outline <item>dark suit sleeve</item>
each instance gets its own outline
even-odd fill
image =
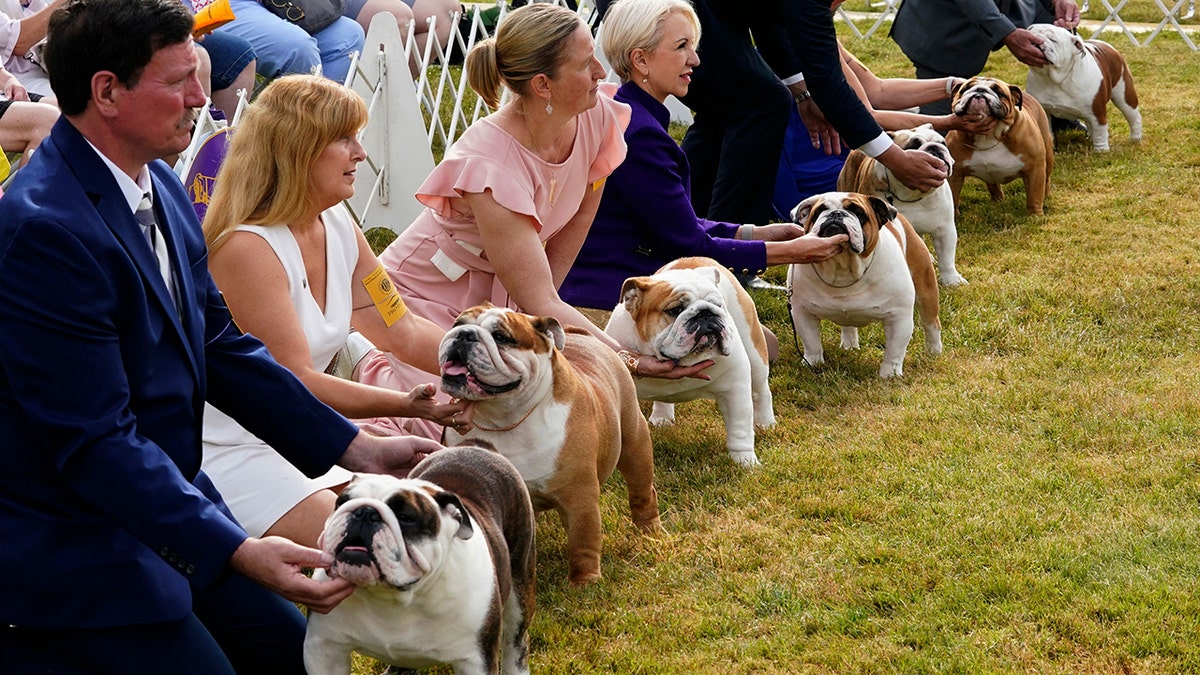
[[[135,405],[189,406],[173,385],[150,385],[133,401],[125,367],[127,358],[118,326],[134,309],[124,302],[129,290],[109,273],[104,257],[114,255],[113,250],[93,250],[58,223],[33,218],[19,226],[0,255],[0,350],[6,355],[4,377],[14,399],[5,404],[18,406],[39,445],[27,452],[44,452],[75,495],[153,550],[172,550],[194,565],[191,581],[202,586],[221,572],[235,548],[245,539],[245,532],[193,485],[162,448],[141,434],[133,410]],[[195,442],[185,428],[177,430],[186,442]],[[149,363],[152,354],[139,355]]]
[[[685,187],[686,176],[681,175],[681,166],[673,159],[679,152],[673,139],[662,129],[646,125],[627,133],[628,154],[620,169],[610,177],[604,198],[620,198],[632,207],[622,211],[639,215],[638,228],[650,243],[658,257],[668,259],[689,256],[704,256],[714,258],[723,265],[740,270],[747,269],[758,274],[765,266],[765,246],[764,242],[714,238],[720,232],[733,232],[737,225],[698,220]]]
[[[993,49],[1000,45],[1001,41],[1016,28],[1013,22],[1001,12],[995,0],[954,0],[961,14],[973,25],[983,32],[989,48]]]
[[[807,85],[822,112],[851,148],[858,147],[878,137],[883,131],[846,81],[842,70],[833,18],[827,2],[820,0],[780,0],[792,46],[799,56]]]

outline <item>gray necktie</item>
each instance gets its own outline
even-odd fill
[[[158,260],[160,272],[171,296],[174,300],[174,292],[168,252],[164,239],[160,236],[156,222],[150,193],[144,193],[135,213],[135,218],[141,227],[149,245]]]

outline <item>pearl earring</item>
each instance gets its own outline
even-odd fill
[[[545,111],[548,116],[552,114],[553,112],[553,107],[549,101],[547,101],[545,109]]]

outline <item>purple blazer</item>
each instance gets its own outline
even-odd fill
[[[682,149],[667,132],[669,110],[632,82],[622,85],[614,98],[631,106],[632,117],[624,135],[629,149],[625,161],[608,177],[598,211],[581,251],[558,292],[561,298],[572,305],[610,310],[618,303],[621,285],[628,277],[650,275],[661,266],[683,256],[709,256],[738,273],[759,274],[767,267],[765,242],[732,239],[739,225],[698,218],[690,201],[690,167]]]

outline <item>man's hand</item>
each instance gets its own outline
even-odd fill
[[[26,89],[15,76],[0,68],[0,90],[7,99],[11,101],[29,101],[29,97]]]
[[[903,184],[912,189],[924,192],[939,187],[948,175],[948,167],[943,161],[925,152],[918,150],[904,150],[894,144],[876,158],[884,164]]]
[[[410,470],[424,457],[444,447],[435,441],[417,436],[375,436],[361,430],[347,448],[338,464],[351,471],[365,473],[391,474],[404,479]]]
[[[797,104],[798,113],[808,130],[813,147],[822,149],[826,155],[835,155],[843,152],[840,137],[834,127],[826,119],[814,100],[810,98]]]
[[[301,546],[281,537],[272,536],[260,539],[248,538],[235,551],[230,560],[230,565],[241,574],[291,601],[305,605],[313,611],[324,614],[329,612],[354,591],[355,587],[344,579],[333,579],[326,581],[316,581],[303,574],[303,568],[328,568],[331,562],[328,555],[318,550]]]
[[[1026,29],[1018,28],[1004,38],[1003,43],[1019,61],[1029,66],[1035,67],[1046,66],[1048,62],[1041,48],[1043,40]]]
[[[1055,25],[1069,30],[1077,27],[1080,21],[1080,11],[1078,6],[1074,0],[1056,0],[1054,6],[1056,17]]]

